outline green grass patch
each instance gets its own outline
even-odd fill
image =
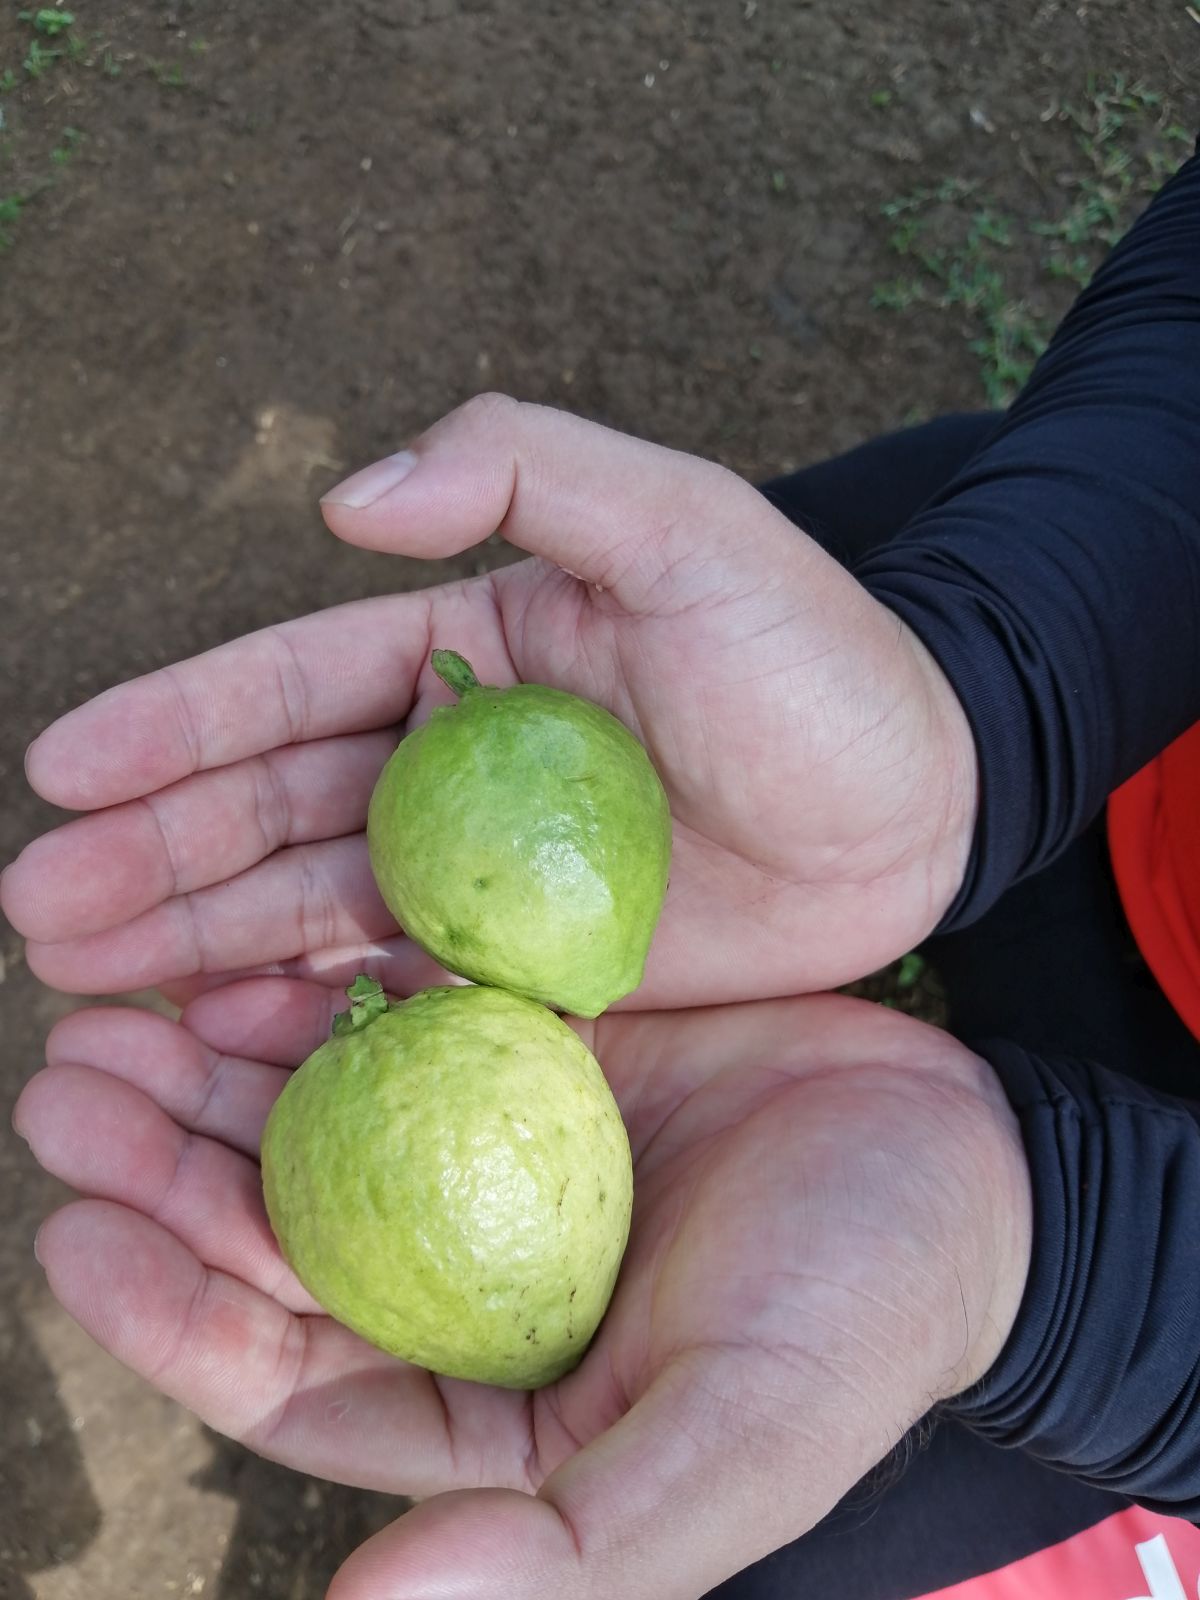
[[[8,249],[12,242],[12,228],[18,221],[25,203],[24,196],[14,194],[6,197],[0,197],[0,250]]]
[[[147,73],[166,90],[193,87],[180,62],[156,59],[142,53],[120,50],[111,38],[81,30],[74,12],[58,8],[30,8],[16,13],[23,30],[18,50],[24,52],[23,59],[0,63],[0,97],[14,96],[13,115],[5,105],[0,111],[0,127],[5,133],[0,158],[5,166],[20,170],[20,178],[11,173],[0,179],[0,251],[11,248],[18,219],[34,197],[52,186],[73,162],[86,136],[79,128],[65,127],[47,156],[43,148],[33,159],[27,134],[19,129],[20,91],[29,84],[70,68],[108,80],[118,80],[130,66],[135,73]],[[205,38],[191,41],[185,60],[202,60],[211,47]],[[6,188],[16,191],[4,197]]]
[[[148,65],[156,80],[161,87],[172,89],[181,89],[188,86],[188,81],[179,63],[172,63],[157,61],[149,61]]]
[[[1181,162],[1191,142],[1187,131],[1172,120],[1164,96],[1117,73],[1104,79],[1089,79],[1083,100],[1057,108],[1057,119],[1073,133],[1074,167],[1061,182],[1060,200],[1051,213],[1023,221],[1003,211],[978,183],[951,177],[936,186],[919,188],[884,205],[881,212],[893,225],[888,245],[907,270],[876,286],[871,303],[881,310],[902,314],[917,306],[953,313],[977,361],[982,386],[991,406],[1007,406],[1027,378],[1058,320],[1014,286],[1019,277],[1028,280],[1030,255],[1034,257],[1036,286],[1066,281],[1083,287],[1149,197]]]
[[[28,33],[19,70],[12,64],[0,68],[0,95],[14,95],[28,81],[40,79],[64,61],[79,62],[86,54],[86,40],[71,31],[75,22],[74,13],[56,8],[39,8],[18,12],[18,20],[27,26]],[[33,196],[52,183],[55,169],[67,166],[83,137],[76,128],[66,128],[49,154],[50,172],[31,183],[27,179],[21,183],[21,191],[0,196],[0,251],[11,249],[17,223]],[[5,139],[3,154],[5,165],[16,164],[16,137]]]
[[[53,165],[60,167],[67,166],[77,152],[84,136],[76,128],[68,127],[63,129],[59,144],[50,151],[50,159]]]
[[[22,11],[18,13],[19,20],[30,23],[37,32],[51,38],[55,38],[67,32],[74,24],[75,18],[73,14],[64,10],[49,8],[43,8],[33,11]]]
[[[35,80],[40,78],[59,60],[65,55],[65,48],[48,48],[36,38],[30,40],[26,56],[22,64],[25,74],[30,78]]]
[[[1120,74],[1102,88],[1090,81],[1088,96],[1081,106],[1065,106],[1060,115],[1075,131],[1077,147],[1087,164],[1081,176],[1073,179],[1072,199],[1061,217],[1032,223],[1030,230],[1047,241],[1043,264],[1051,275],[1085,285],[1105,253],[1121,238],[1143,200],[1156,191],[1183,159],[1192,141],[1187,129],[1171,120],[1164,96],[1139,83],[1129,84]]]
[[[855,983],[845,986],[841,992],[910,1014],[935,1025],[945,1027],[947,1020],[945,996],[939,977],[922,955],[911,951],[889,966]]]

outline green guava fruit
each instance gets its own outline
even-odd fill
[[[367,834],[372,869],[383,898],[405,932],[449,971],[583,1017],[593,1017],[639,985],[666,888],[670,850],[670,816],[664,790],[644,748],[624,726],[601,707],[557,689],[527,683],[504,689],[481,686],[462,656],[434,650],[433,668],[460,697],[458,705],[435,709],[427,723],[404,738],[382,772],[370,801]]]
[[[436,987],[390,1007],[378,984],[362,976],[347,990],[352,1006],[335,1020],[334,1033],[291,1077],[270,1115],[262,1142],[262,1170],[268,1215],[284,1255],[304,1286],[329,1313],[375,1346],[440,1374],[514,1388],[534,1388],[556,1380],[579,1362],[609,1303],[628,1236],[632,1197],[631,1151],[619,1111],[597,1062],[575,1033],[546,1007],[485,987]]]

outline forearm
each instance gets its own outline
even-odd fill
[[[1033,1242],[1030,1268],[1020,1312],[1003,1350],[986,1378],[944,1408],[996,1443],[1024,1448],[1040,1460],[1162,1512],[1200,1521],[1200,1126],[1200,1107],[1144,1089],[1129,1079],[1089,1064],[1042,1059],[1009,1044],[989,1043],[978,1047],[996,1071],[1021,1124],[1033,1189]]]
[[[943,922],[944,930],[973,921],[1013,882],[1049,863],[1098,811],[1109,793],[1200,716],[1200,156],[1164,189],[1071,311],[1019,400],[989,443],[899,537],[871,554],[857,569],[863,583],[921,637],[950,681],[971,723],[980,762],[980,803],[974,849],[960,893]]]

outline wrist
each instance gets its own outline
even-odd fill
[[[927,723],[929,787],[926,796],[930,842],[929,861],[930,900],[935,912],[930,931],[938,925],[958,895],[964,881],[974,841],[979,801],[979,769],[976,743],[967,715],[946,674],[917,634],[897,619],[924,691],[924,713]]]
[[[970,1064],[971,1131],[959,1143],[959,1173],[964,1179],[966,1232],[958,1244],[957,1274],[961,1276],[963,1304],[967,1314],[967,1337],[959,1345],[938,1399],[947,1400],[974,1386],[991,1369],[1010,1337],[1024,1297],[1032,1257],[1033,1215],[1031,1176],[1020,1125],[997,1076],[986,1060],[962,1049]]]

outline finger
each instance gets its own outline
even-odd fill
[[[525,1396],[447,1380],[438,1385],[431,1376],[372,1349],[345,1328],[324,1317],[297,1317],[276,1301],[234,1277],[206,1268],[175,1236],[144,1216],[107,1201],[86,1201],[67,1206],[42,1225],[36,1248],[53,1292],[65,1308],[103,1348],[220,1431],[274,1460],[340,1482],[392,1493],[429,1494],[463,1481],[513,1481],[529,1439]]]
[[[340,991],[362,973],[379,981],[388,993],[405,999],[425,987],[463,984],[465,979],[446,970],[403,934],[333,949],[315,950],[287,960],[225,972],[197,975],[159,986],[167,999],[181,1007],[211,990],[253,977],[280,976],[317,982]]]
[[[253,1055],[257,1059],[296,1066],[330,1037],[334,1015],[349,1006],[343,992],[318,983],[273,976],[249,978],[196,997],[185,1009],[180,1024],[193,1033],[210,1049],[233,1056]],[[591,1048],[595,1037],[595,1024],[586,1020],[564,1018]]]
[[[395,922],[382,901],[371,872],[364,835],[283,849],[227,883],[211,886],[165,901],[120,927],[59,943],[27,943],[28,966],[48,985],[79,994],[130,992],[203,972],[221,972],[293,957],[307,950],[373,939],[395,932]]]
[[[289,1074],[280,1068],[294,1066],[300,1058],[271,1066],[263,1060],[219,1051],[180,1023],[145,1010],[103,1006],[71,1012],[53,1027],[44,1046],[47,1065],[83,1064],[119,1078],[151,1097],[178,1126],[217,1140],[257,1158],[262,1128]]]
[[[206,1265],[229,1273],[296,1312],[311,1313],[321,1310],[284,1261],[267,1219],[258,1164],[220,1142],[184,1131],[143,1091],[105,1072],[80,1064],[46,1067],[27,1084],[15,1107],[14,1126],[46,1170],[82,1194],[128,1206],[165,1227]]]
[[[180,1024],[195,1036],[203,1048],[237,1057],[246,1054],[281,1067],[296,1067],[331,1036],[333,1016],[349,1006],[344,993],[319,984],[274,976],[244,979],[197,997],[184,1010]]]
[[[447,556],[470,547],[498,530],[517,547],[548,558],[603,590],[610,590],[631,611],[650,606],[665,574],[672,574],[671,605],[676,609],[697,599],[692,587],[716,581],[705,553],[729,558],[748,524],[760,538],[775,516],[751,487],[719,466],[621,434],[562,412],[489,394],[474,399],[434,425],[405,452],[355,474],[324,497],[321,508],[332,531],[351,544],[425,557]],[[799,541],[792,526],[778,516],[780,547],[793,550]]]
[[[230,974],[204,974],[162,982],[156,986],[158,993],[181,1012],[195,997],[221,986],[227,983],[263,973],[281,970],[281,967],[265,967],[254,969],[240,969]]]
[[[120,925],[169,898],[237,875],[284,845],[336,838],[363,829],[372,788],[395,745],[395,736],[387,731],[291,746],[186,779],[159,792],[71,822],[31,843],[5,872],[0,899],[5,914],[21,934],[40,942],[61,942]]]
[[[70,809],[90,810],[146,795],[199,770],[227,764],[277,747],[398,724],[409,712],[417,676],[429,656],[431,598],[429,592],[360,601],[271,627],[106,692],[60,719],[38,738],[27,752],[26,769],[30,784],[47,801]]]
[[[195,1035],[196,1048],[237,1063],[247,1058],[285,1068],[297,1066],[332,1035],[334,1014],[347,1009],[345,991],[297,978],[246,978],[194,998],[176,1024],[186,1035]],[[645,1094],[645,1083],[670,1054],[670,1035],[677,1013],[667,1013],[658,1018],[645,1018],[645,1026],[632,1026],[632,1019],[606,1019],[611,1030],[611,1049],[600,1055],[600,1032],[596,1023],[565,1018],[607,1070],[611,1055],[614,1071],[609,1075],[618,1103],[627,1097],[643,1123],[667,1114],[661,1094]],[[698,1052],[710,1031],[707,1012],[685,1013],[685,1024]],[[693,1082],[697,1074],[673,1074],[671,1082],[681,1086]]]
[[[381,1596],[435,1594],[448,1600],[480,1600],[499,1593],[512,1600],[691,1600],[814,1523],[828,1507],[815,1488],[811,1462],[799,1485],[785,1478],[797,1455],[794,1449],[769,1458],[778,1439],[768,1420],[750,1419],[763,1438],[747,1444],[748,1419],[726,1395],[735,1378],[710,1365],[681,1361],[665,1371],[620,1421],[550,1475],[536,1495],[494,1489],[442,1495],[419,1506],[361,1547],[338,1572],[327,1600],[381,1600]]]
[[[255,1059],[293,1068],[331,1037],[334,1015],[349,1008],[344,990],[319,983],[276,976],[250,977],[198,996],[185,1007],[180,1026],[196,1036],[202,1048],[235,1058],[251,1054]]]

